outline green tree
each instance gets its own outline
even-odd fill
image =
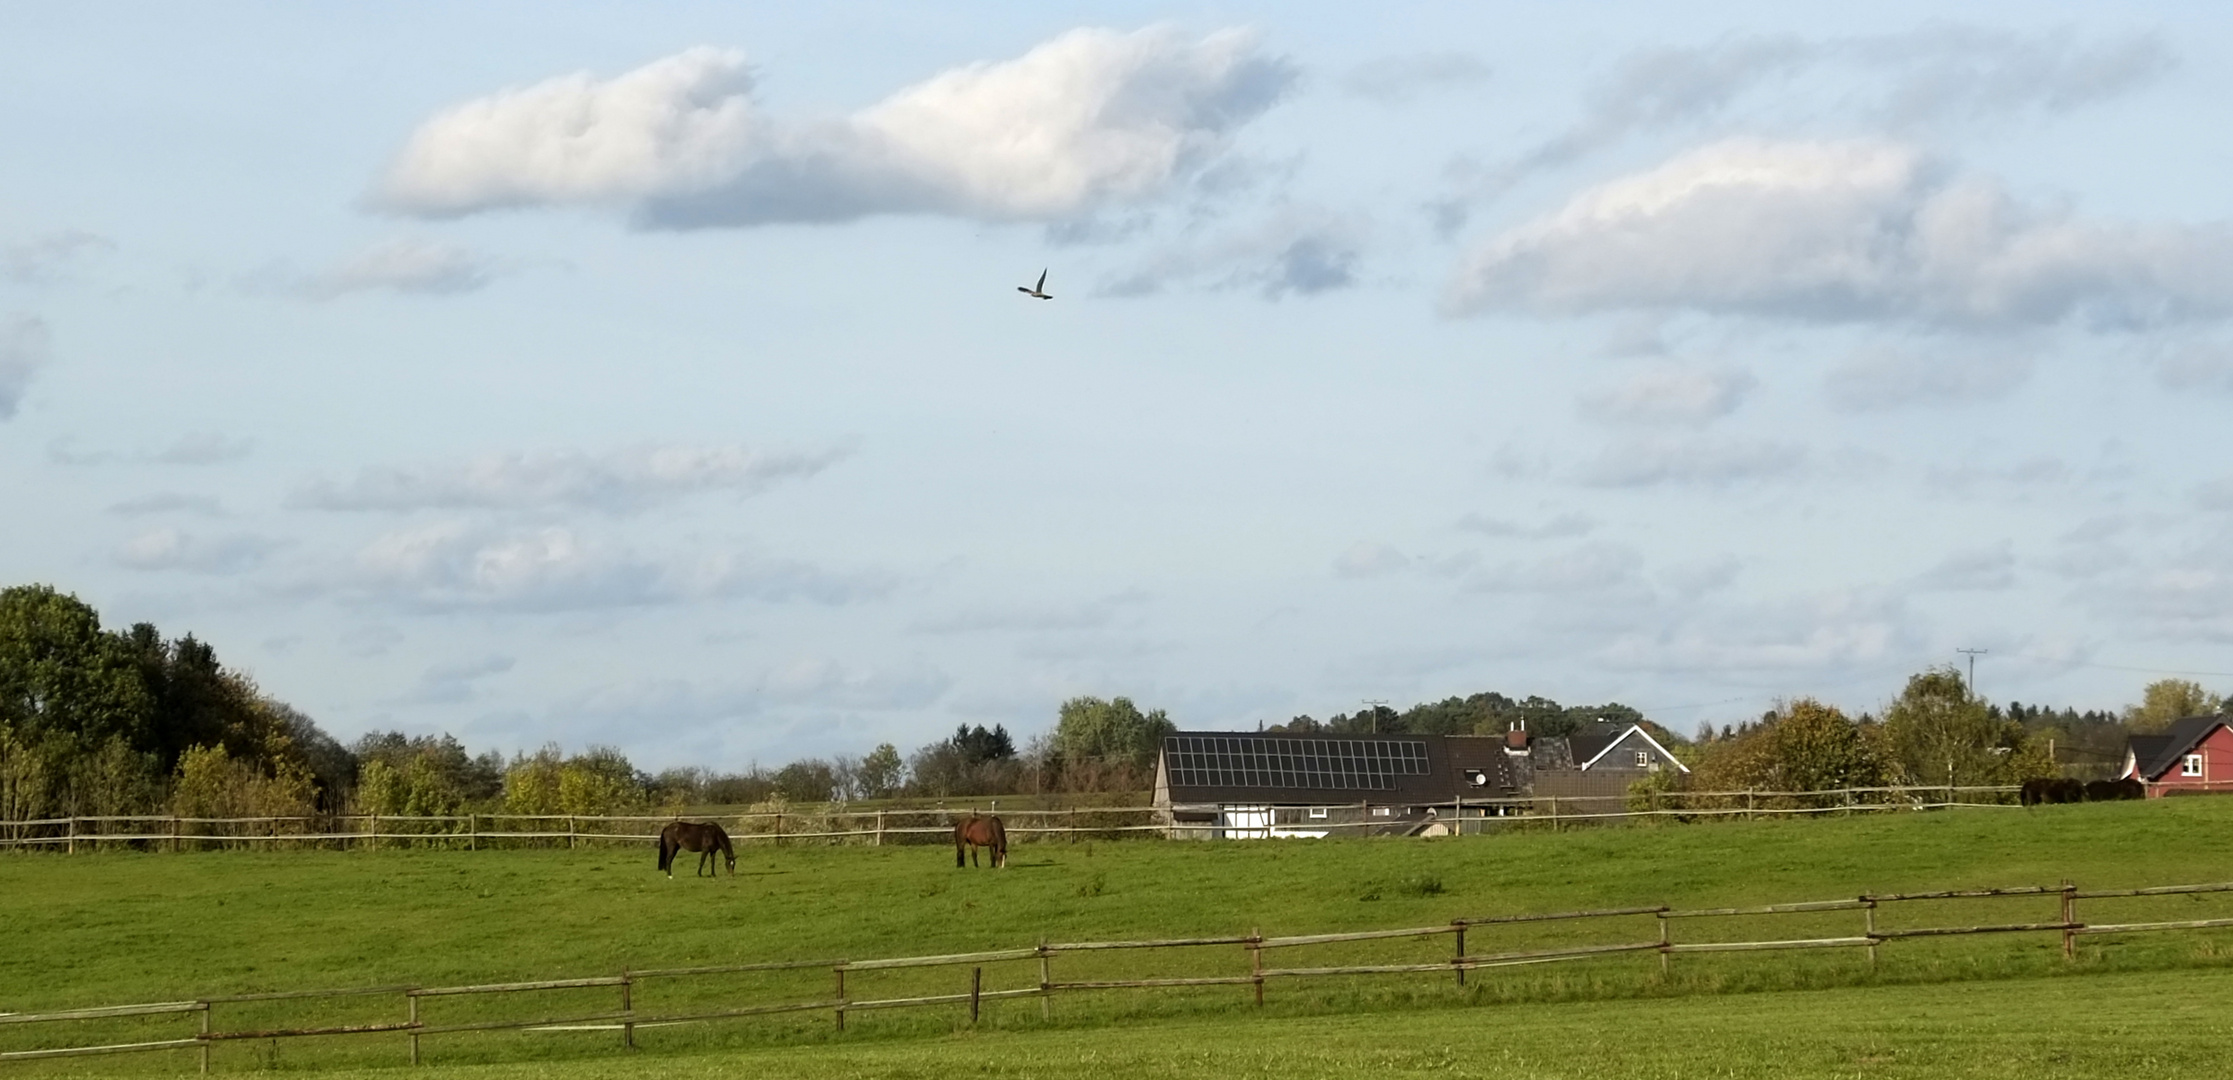
[[[856,770],[856,782],[861,797],[874,799],[890,797],[905,783],[905,763],[894,745],[888,742],[880,744],[861,760]]]
[[[2218,695],[2210,693],[2197,683],[2181,679],[2163,679],[2148,684],[2144,690],[2142,703],[2125,708],[2122,718],[2134,733],[2152,733],[2161,731],[2175,720],[2187,717],[2217,714],[2224,709],[2226,701]]]
[[[114,739],[136,749],[149,742],[152,704],[121,641],[101,630],[98,615],[91,607],[46,585],[0,589],[0,755],[0,803],[11,804],[18,818],[76,809],[82,804],[75,782],[85,775],[74,766]]]
[[[1838,709],[1809,698],[1784,703],[1739,734],[1707,744],[1695,769],[1694,787],[1711,791],[1753,790],[1807,792],[1882,785],[1887,769],[1879,734],[1872,726],[1851,720]]]
[[[1066,764],[1100,763],[1128,766],[1134,769],[1152,768],[1165,736],[1176,730],[1176,726],[1161,709],[1143,713],[1129,698],[1120,696],[1108,701],[1089,696],[1070,699],[1061,704],[1052,746]]]
[[[1925,786],[1975,786],[2013,783],[2042,769],[2020,723],[2001,716],[1969,691],[1958,669],[1942,665],[1911,677],[1899,698],[1887,708],[1882,728],[1897,780],[1907,784]]]

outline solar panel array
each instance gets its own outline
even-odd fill
[[[1278,737],[1171,736],[1165,740],[1171,785],[1354,790],[1393,790],[1398,776],[1428,773],[1427,749],[1424,741]]]

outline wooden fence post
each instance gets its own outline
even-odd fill
[[[2066,879],[2062,884],[2061,894],[2062,921],[2066,924],[2062,934],[2063,940],[2063,951],[2066,961],[2073,961],[2075,957],[2074,947],[2075,931],[2072,926],[2077,923],[2076,901],[2076,888],[2073,882]]]
[[[1549,797],[1550,807],[1550,814],[1552,821],[1554,833],[1560,831],[1558,799],[1556,796]]]
[[[833,967],[835,987],[835,1026],[837,1031],[842,1032],[845,1028],[846,1011],[845,968],[842,963]]]
[[[1461,922],[1456,925],[1454,935],[1455,942],[1453,963],[1456,983],[1460,988],[1466,986],[1466,969],[1463,963],[1466,956],[1466,925]]]
[[[199,1032],[200,1044],[198,1050],[200,1074],[208,1074],[210,1066],[210,1051],[211,1041],[209,1037],[212,1031],[211,1004],[204,1000],[200,1005]]]
[[[76,848],[76,819],[74,815],[68,819],[66,835],[67,839],[66,854],[75,854]]]
[[[632,997],[632,977],[624,968],[620,985],[622,1011],[625,1015],[623,1021],[624,1049],[635,1050],[634,1035],[634,1023]]]
[[[478,827],[478,816],[476,811],[475,813],[469,813],[468,851],[477,851]]]
[[[780,846],[782,838],[782,823],[783,815],[781,811],[777,811],[774,815],[773,826],[773,842],[776,846]]]
[[[1255,1005],[1259,1007],[1263,1006],[1264,984],[1261,944],[1263,939],[1259,929],[1253,929],[1247,944],[1250,954]]]
[[[419,998],[415,992],[407,991],[408,1012],[407,1020],[410,1025],[410,1063],[415,1066],[421,1063],[420,1042]]]
[[[1662,911],[1656,915],[1659,927],[1659,956],[1661,972],[1663,977],[1669,974],[1671,965],[1671,953],[1670,928],[1666,913]]]
[[[882,846],[884,835],[884,813],[881,809],[875,812],[875,833],[874,846]]]
[[[181,851],[180,833],[181,829],[179,816],[173,815],[170,822],[171,846],[171,851],[175,854]]]
[[[1077,807],[1073,804],[1068,811],[1068,842],[1074,845],[1077,841]]]
[[[1878,959],[1878,939],[1876,935],[1876,901],[1864,897],[1865,934],[1869,942],[1867,949],[1869,963],[1872,969],[1876,967]]]
[[[1040,990],[1042,1021],[1051,1019],[1051,997],[1052,991],[1051,968],[1051,954],[1047,948],[1046,940],[1043,935],[1039,947]]]
[[[573,850],[576,846],[577,840],[577,825],[575,816],[569,814],[567,818],[568,826],[568,846],[569,850]]]
[[[972,968],[971,988],[969,997],[970,1005],[970,1022],[972,1027],[976,1026],[979,1020],[982,976],[982,966]]]

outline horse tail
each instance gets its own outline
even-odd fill
[[[657,840],[658,852],[658,870],[671,873],[671,862],[675,847],[673,836],[676,828],[671,824],[662,830]]]
[[[966,822],[956,822],[953,831],[953,837],[957,869],[965,866],[964,848],[966,839]]]

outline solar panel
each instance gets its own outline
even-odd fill
[[[1423,741],[1272,737],[1170,736],[1165,746],[1172,785],[1351,790],[1393,790],[1398,776],[1428,773],[1426,745]]]

